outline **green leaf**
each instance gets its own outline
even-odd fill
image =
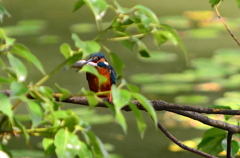
[[[222,1],[223,0],[209,0],[209,2],[211,5],[213,7]]]
[[[30,139],[30,137],[26,130],[26,128],[20,121],[15,118],[14,119],[14,123],[22,132],[25,138],[27,145],[29,143]]]
[[[81,68],[80,72],[86,72],[90,73],[94,75],[98,78],[99,82],[100,85],[107,81],[107,78],[102,75],[99,74],[95,67],[94,67],[90,65],[84,65],[82,69]]]
[[[133,112],[136,118],[137,122],[137,126],[141,136],[143,139],[144,133],[145,131],[147,126],[146,125],[143,120],[143,118],[141,112],[136,106],[137,105],[135,105],[130,102],[129,105]]]
[[[238,153],[239,147],[239,145],[237,141],[236,140],[232,140],[231,143],[231,148],[232,146],[231,151],[231,155],[234,156]],[[226,152],[227,150],[227,139],[224,139],[221,144],[222,144],[222,146]]]
[[[223,151],[223,148],[221,144],[222,140],[226,137],[226,132],[223,130],[215,128],[210,128],[212,129],[207,130],[204,134],[201,141],[198,145],[198,149],[200,149],[205,152],[214,155],[216,155],[222,151]]]
[[[42,143],[46,156],[50,156],[50,155],[54,154],[55,148],[54,144],[54,140],[50,138],[47,138],[45,137],[42,142]]]
[[[12,155],[10,151],[2,144],[0,144],[0,149],[2,158],[10,158],[11,157],[12,158]]]
[[[105,0],[85,0],[85,2],[92,11],[94,15],[96,20],[98,21],[102,19],[103,15],[104,16],[107,9],[108,5]]]
[[[137,99],[146,110],[150,115],[152,118],[155,124],[156,126],[157,124],[157,116],[155,111],[153,107],[147,99],[147,97],[146,99],[143,95],[136,93],[132,93],[132,96]]]
[[[139,87],[135,85],[131,84],[127,84],[127,88],[132,92],[136,92],[136,93],[140,92]]]
[[[137,5],[132,8],[134,9],[141,10],[142,11],[149,17],[157,24],[159,24],[159,21],[157,17],[153,11],[145,6],[141,5]]]
[[[122,110],[116,109],[115,116],[115,118],[122,128],[125,134],[126,132],[127,134],[127,125],[126,120],[122,112],[120,111]]]
[[[76,34],[72,34],[72,38],[75,42],[76,47],[81,48],[83,52],[83,57],[85,57],[90,54],[95,53],[99,51],[101,47],[100,46],[97,42],[93,41],[82,41]]]
[[[119,13],[126,14],[131,12],[131,9],[127,8],[125,8],[119,5],[120,4],[116,2],[118,1],[114,0],[114,4],[117,8],[116,12]]]
[[[2,23],[3,15],[7,15],[9,18],[11,16],[8,12],[4,7],[0,5],[0,20]]]
[[[80,150],[78,150],[78,156],[81,158],[92,158],[93,157],[92,153],[90,149],[84,142],[80,141],[79,140]]]
[[[59,96],[60,100],[63,100],[67,98],[71,95],[70,91],[66,90],[68,89],[62,88],[56,83],[55,82],[55,86],[56,88],[58,93],[61,93],[60,98]]]
[[[67,117],[64,118],[64,123],[63,125],[68,128],[69,132],[74,132],[74,131],[77,127],[79,124],[80,120],[78,115],[72,110],[67,110],[66,113],[67,113]]]
[[[240,9],[240,0],[236,0],[238,6]]]
[[[74,55],[69,58],[68,59],[67,66],[65,67],[70,67],[77,61],[82,58],[82,53],[78,53],[80,54],[72,54]]]
[[[76,11],[77,10],[82,7],[85,3],[84,0],[79,0],[75,3],[74,8],[72,12]]]
[[[39,60],[24,46],[20,44],[16,44],[18,43],[14,44],[12,50],[11,48],[11,52],[16,54],[22,57],[27,60],[33,64],[44,74],[45,74],[45,72]]]
[[[188,59],[188,54],[186,49],[180,37],[176,31],[171,27],[170,26],[165,24],[163,24],[159,25],[168,31],[173,35],[180,47],[184,53],[186,60]]]
[[[34,101],[30,100],[27,101],[28,105],[28,109],[29,113],[32,123],[32,128],[34,128],[38,126],[42,120],[43,114],[43,112],[39,104]]]
[[[11,96],[13,97],[17,96],[24,95],[28,92],[28,87],[24,84],[26,83],[24,83],[13,81],[11,84],[10,88],[11,90]]]
[[[113,102],[116,108],[116,110],[118,109],[119,111],[122,107],[126,106],[129,102],[131,98],[131,96],[130,92],[124,89],[117,89],[116,85],[112,85],[111,89],[113,100]]]
[[[13,82],[12,81],[12,80],[8,78],[0,77],[0,84],[9,83]]]
[[[77,153],[80,148],[79,142],[78,144],[79,139],[76,135],[68,131],[67,128],[65,129],[60,129],[55,136],[54,143],[56,147],[56,153],[58,157],[59,158],[66,158],[75,157]]]
[[[4,40],[7,38],[3,29],[0,29],[0,37],[3,41]]]
[[[9,99],[8,98],[5,94],[1,93],[0,94],[0,104],[1,102],[0,106],[0,110],[3,114],[7,115],[11,122],[13,122],[13,115],[12,106]]]
[[[68,59],[71,55],[72,57],[72,51],[70,45],[66,43],[64,43],[60,46],[60,50],[62,54],[63,54],[66,59]]]
[[[15,70],[17,77],[18,81],[20,82],[25,81],[25,80],[27,76],[27,72],[26,68],[22,62],[17,58],[15,57],[10,53],[8,53],[8,56],[7,54],[10,63],[14,70]]]
[[[122,76],[122,70],[124,66],[124,63],[122,61],[115,53],[111,52],[110,55],[110,56],[113,66],[115,69],[118,75],[118,78]]]
[[[92,146],[92,150],[94,154],[94,157],[99,158],[107,158],[108,156],[108,154],[104,147],[103,143],[101,141],[93,132],[90,131],[86,132],[87,136],[87,137],[89,140]]]
[[[148,50],[145,46],[145,48],[141,48],[138,50],[141,56],[146,58],[150,57],[150,55]]]
[[[165,43],[166,43],[168,39],[167,38],[167,37],[162,34],[161,31],[153,31],[153,34],[156,41],[158,45],[159,46],[160,46]]]
[[[93,92],[91,91],[87,91],[83,88],[82,87],[82,91],[87,98],[89,105],[91,108],[96,106],[98,103],[99,102],[98,99],[97,95]]]

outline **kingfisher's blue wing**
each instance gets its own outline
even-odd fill
[[[109,64],[108,68],[110,72],[111,78],[111,80],[112,84],[116,84],[116,76],[117,76],[116,72],[112,66],[110,65]]]

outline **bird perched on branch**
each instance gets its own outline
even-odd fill
[[[98,53],[91,54],[89,60],[85,61],[86,60],[80,60],[78,61],[70,67],[78,68],[82,68],[85,65],[89,65],[93,66],[97,69],[98,73],[102,75],[107,78],[107,81],[103,83],[100,86],[98,78],[94,75],[88,72],[86,74],[87,82],[88,80],[89,89],[94,92],[101,92],[110,91],[111,89],[112,84],[116,84],[116,73],[113,67],[108,63],[106,59],[102,53],[98,52]],[[99,95],[99,97],[107,97],[110,102],[112,102],[112,97],[110,93],[108,94]]]

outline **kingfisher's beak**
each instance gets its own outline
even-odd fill
[[[88,63],[93,61],[93,59],[91,58],[85,62],[84,65],[86,65]]]

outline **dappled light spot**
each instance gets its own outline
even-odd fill
[[[70,26],[70,31],[76,33],[87,33],[96,32],[97,30],[96,26],[94,24],[90,23],[81,23],[79,24],[74,24]]]
[[[196,91],[218,91],[222,90],[222,88],[219,84],[212,82],[208,82],[210,83],[205,83],[196,85],[195,88]]]
[[[145,84],[142,86],[142,90],[144,93],[148,93],[152,94],[150,93],[163,94],[172,94],[180,92],[191,92],[193,88],[194,85],[190,83],[157,83],[155,84]]]
[[[209,101],[209,97],[200,95],[180,95],[182,96],[178,96],[173,100],[177,103],[182,104],[184,103],[185,104],[200,104],[207,103]]]
[[[46,22],[42,20],[37,20],[34,19],[30,20],[24,20],[20,21],[15,25],[3,27],[3,28],[5,32],[8,36],[17,36],[34,35],[39,34],[45,27],[46,26]]]
[[[145,62],[156,63],[167,62],[171,62],[176,61],[178,57],[177,56],[176,54],[168,52],[159,52],[155,51],[157,52],[150,52],[150,57],[148,58],[140,58],[139,56],[139,60]]]
[[[186,31],[186,34],[188,38],[215,38],[219,37],[220,33],[219,30],[217,30],[213,28],[196,28],[198,29],[193,29]]]
[[[39,37],[37,41],[39,42],[37,43],[44,44],[55,44],[59,42],[60,40],[59,36],[53,35],[42,35],[44,36]]]
[[[178,145],[171,143],[169,146],[169,150],[174,152],[185,151],[187,151],[183,149],[178,146]],[[195,141],[191,140],[189,140],[181,142],[187,146],[191,147],[192,148],[196,148],[197,147],[197,143]]]

